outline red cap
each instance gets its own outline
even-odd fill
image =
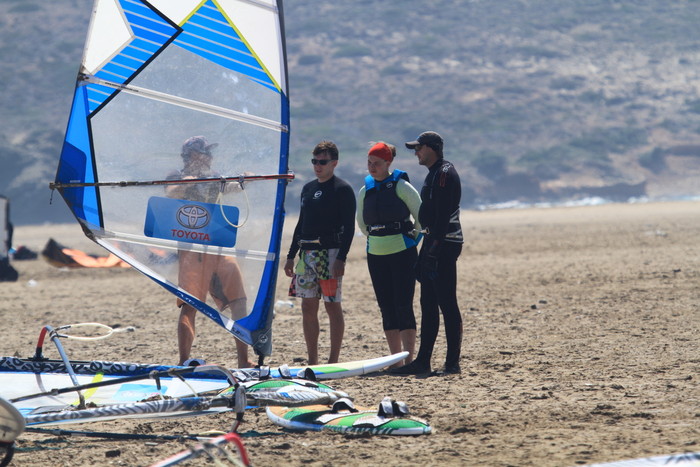
[[[378,157],[388,162],[393,160],[392,152],[388,145],[382,142],[378,142],[369,151],[367,156],[373,156]]]

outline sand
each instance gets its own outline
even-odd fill
[[[334,386],[351,394],[358,405],[376,405],[386,394],[408,403],[413,413],[430,421],[435,433],[424,437],[354,436],[329,433],[285,433],[269,422],[263,411],[248,411],[240,431],[254,465],[430,465],[569,466],[700,449],[700,202],[590,206],[586,207],[463,212],[466,244],[459,261],[459,299],[465,326],[461,375],[424,378],[375,375],[335,381]],[[136,328],[97,342],[64,341],[72,359],[95,359],[176,364],[176,310],[169,294],[134,270],[60,270],[38,260],[13,262],[21,274],[18,283],[1,283],[0,316],[5,324],[0,341],[0,355],[32,356],[40,327],[95,321],[119,328]],[[13,466],[148,465],[185,448],[181,442],[110,441],[29,433],[19,438]],[[345,281],[346,335],[341,357],[345,362],[388,353],[365,262],[363,238],[358,237],[350,254]],[[178,434],[230,429],[233,417],[226,414],[166,421],[119,421],[68,426],[76,429],[112,432]],[[279,312],[275,319],[272,365],[305,361],[299,304],[295,308]],[[74,224],[16,228],[15,243],[39,251],[50,237],[69,246],[101,253]],[[232,337],[201,315],[193,354],[230,367],[236,364]],[[441,328],[432,366],[441,367],[446,346]],[[328,352],[327,320],[322,312],[321,355]],[[277,297],[286,301],[287,278],[280,274]],[[209,465],[203,459],[188,465]],[[285,228],[287,242],[292,221]],[[58,356],[47,347],[46,356]]]

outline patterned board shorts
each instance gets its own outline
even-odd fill
[[[289,291],[289,296],[303,298],[317,298],[322,297],[325,302],[341,302],[342,295],[341,290],[342,278],[333,278],[331,274],[331,266],[336,259],[339,250],[335,248],[333,249],[311,250],[301,250],[300,254],[300,258],[295,268],[295,273],[292,279]]]

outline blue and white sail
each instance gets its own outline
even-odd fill
[[[59,190],[86,235],[200,311],[241,340],[253,346],[259,355],[271,354],[271,321],[284,212],[283,205],[288,176],[289,109],[282,0],[96,0],[55,182],[51,186]],[[200,135],[211,149],[211,170],[196,177],[183,171],[183,142]],[[214,278],[197,291],[183,284],[183,257],[195,258],[214,262],[204,272]],[[237,264],[243,292],[228,292],[230,278],[219,272],[219,264]],[[173,186],[188,187],[175,197],[167,191]],[[218,194],[213,199],[201,196],[201,192]],[[235,300],[240,310],[231,313]]]

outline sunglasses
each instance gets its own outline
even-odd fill
[[[315,159],[311,159],[312,164],[315,165],[319,165],[324,166],[331,162],[333,160],[321,160],[317,159],[313,158]]]
[[[423,144],[420,144],[416,145],[413,149],[414,151],[418,151],[424,146]]]

